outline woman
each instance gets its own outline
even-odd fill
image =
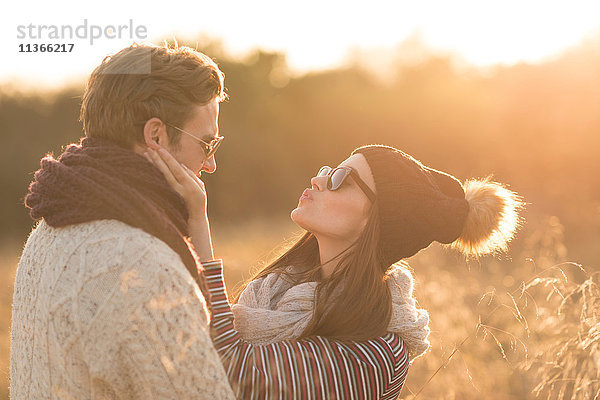
[[[307,231],[290,249],[251,279],[231,309],[223,285],[220,260],[203,262],[212,298],[214,341],[236,394],[244,398],[397,398],[404,382],[409,363],[428,349],[428,313],[416,307],[412,296],[413,280],[403,260],[436,241],[457,249],[469,256],[479,256],[504,249],[518,226],[517,210],[524,205],[516,194],[488,179],[467,181],[464,186],[452,176],[425,166],[394,147],[371,145],[358,148],[336,168],[323,167],[311,181],[312,188],[305,190],[291,214],[292,221]],[[161,150],[147,156],[163,173],[173,188],[183,196],[194,218],[189,218],[192,241],[201,260],[213,260],[208,220],[197,216],[206,215],[206,196],[203,184],[191,171]]]

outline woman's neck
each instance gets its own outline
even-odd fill
[[[321,266],[321,272],[322,278],[328,278],[334,271],[339,263],[340,259],[339,255],[352,244],[338,239],[325,237],[320,237],[315,235],[319,246],[319,254]]]

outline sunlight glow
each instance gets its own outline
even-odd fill
[[[15,81],[31,85],[60,85],[70,80],[81,82],[104,57],[130,44],[130,38],[97,40],[92,46],[85,40],[75,40],[77,52],[73,54],[24,54],[17,51],[19,44],[34,41],[17,39],[17,26],[32,23],[41,25],[80,24],[86,17],[90,24],[105,25],[128,23],[131,18],[137,24],[147,27],[148,41],[156,43],[166,38],[202,40],[208,38],[222,42],[227,55],[243,58],[254,49],[285,52],[292,73],[303,73],[309,70],[335,68],[347,61],[353,50],[379,48],[393,56],[402,42],[416,34],[434,51],[450,52],[467,63],[482,66],[523,62],[540,62],[556,55],[588,36],[600,34],[600,2],[587,0],[561,1],[518,1],[514,0],[496,1],[457,0],[452,2],[428,0],[408,3],[377,0],[367,3],[361,2],[308,0],[301,3],[260,0],[252,2],[234,1],[198,3],[191,7],[186,3],[176,0],[169,3],[169,9],[158,12],[155,8],[144,5],[107,0],[101,8],[94,7],[93,11],[82,2],[62,1],[62,8],[54,3],[39,3],[25,14],[14,11],[0,16],[0,32],[5,39],[1,44],[5,62],[0,64],[0,84]]]

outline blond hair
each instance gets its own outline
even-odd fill
[[[172,49],[167,46],[142,45],[135,43],[111,56],[105,57],[101,64],[90,75],[82,100],[80,118],[86,136],[105,138],[131,149],[135,143],[143,143],[143,125],[148,119],[155,117],[180,127],[190,116],[194,106],[207,104],[215,99],[222,101],[227,98],[224,89],[224,75],[213,60],[204,54],[188,47],[175,45]],[[179,143],[180,133],[175,130],[167,129],[169,139],[175,147]]]

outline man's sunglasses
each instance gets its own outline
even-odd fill
[[[168,123],[164,122],[166,125],[175,129],[190,136],[201,143],[207,159],[213,156],[219,147],[221,143],[224,138],[223,136],[218,136],[213,139],[210,143],[208,143],[192,134],[180,128]],[[141,125],[145,124],[147,121],[136,122],[136,124]]]
[[[353,168],[346,166],[337,167],[333,169],[328,166],[322,166],[316,177],[328,176],[327,187],[329,190],[334,191],[340,188],[348,176],[352,176],[355,181],[361,189],[367,196],[372,203],[374,203],[376,199],[376,195],[360,177],[358,173]]]
[[[214,155],[221,143],[224,138],[223,136],[218,136],[213,139],[210,143],[208,143],[192,134],[182,129],[171,124],[165,122],[166,125],[171,127],[177,130],[190,136],[200,142],[203,146],[204,151],[206,155],[206,158],[210,158]]]

